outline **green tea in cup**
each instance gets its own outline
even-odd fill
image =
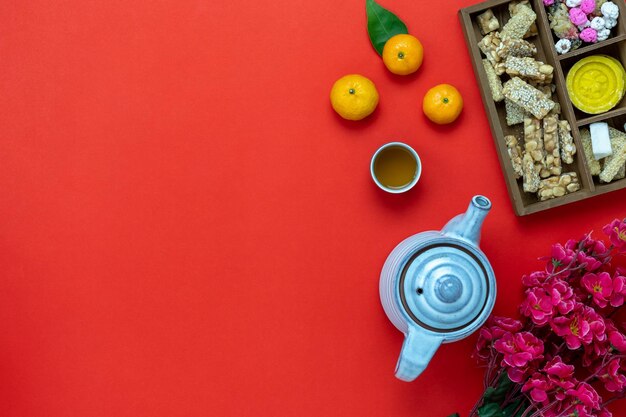
[[[421,164],[418,154],[409,146],[400,142],[393,142],[384,145],[378,149],[372,158],[370,167],[372,178],[379,188],[391,193],[401,193],[407,191],[417,183],[421,174]]]

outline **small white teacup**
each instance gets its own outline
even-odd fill
[[[405,192],[413,188],[420,178],[422,169],[421,161],[416,151],[407,144],[400,142],[390,142],[380,147],[374,154],[371,160],[370,169],[372,178],[378,187],[387,192],[396,194]]]

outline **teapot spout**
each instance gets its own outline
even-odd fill
[[[485,218],[491,208],[491,203],[489,199],[480,195],[475,195],[472,199],[466,212],[453,218],[443,228],[442,232],[447,235],[452,235],[470,242],[472,244],[478,246],[479,244],[482,225]]]

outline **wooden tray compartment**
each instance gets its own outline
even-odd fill
[[[626,179],[622,179],[618,180],[608,183],[604,183],[600,182],[598,176],[593,177],[594,185],[595,190],[600,194],[612,191],[623,188],[626,188]],[[626,114],[605,118],[600,121],[605,122],[610,126],[621,131],[625,130],[624,129],[624,125],[626,122]],[[581,129],[588,129],[588,126],[582,126]],[[582,154],[583,150],[581,148],[581,160],[582,158]]]
[[[608,55],[617,59],[626,67],[626,39],[618,42],[602,45],[593,45],[597,47],[586,51],[586,52],[573,56],[569,56],[559,61],[565,78],[574,64],[580,60],[586,57],[599,54]],[[619,104],[609,111],[598,115],[594,115],[583,112],[572,106],[577,125],[582,126],[612,117],[617,115],[626,114],[626,98],[623,98]],[[568,103],[570,101],[568,96]]]
[[[590,44],[582,47],[563,55],[558,55],[553,45],[559,40],[551,31],[549,25],[548,14],[546,8],[543,4],[540,4],[541,7],[536,7],[535,11],[538,16],[538,18],[545,26],[551,36],[551,51],[553,55],[563,59],[585,53],[611,43],[618,42],[626,39],[626,19],[621,18],[626,15],[626,4],[622,1],[615,1],[614,3],[620,8],[620,17],[617,26],[611,30],[611,36],[605,41],[594,44]]]
[[[569,121],[578,152],[572,165],[564,165],[563,172],[573,171],[578,173],[581,183],[581,190],[566,196],[542,202],[538,201],[536,194],[523,192],[522,180],[515,180],[504,138],[508,134],[520,135],[524,128],[520,125],[509,127],[506,123],[504,103],[497,103],[493,101],[482,62],[483,57],[477,44],[483,38],[475,18],[488,9],[492,10],[502,26],[510,19],[508,8],[509,0],[490,0],[461,10],[459,15],[473,66],[480,88],[500,163],[504,174],[509,195],[517,215],[522,216],[585,199],[596,195],[626,187],[626,182],[621,180],[608,184],[596,183],[590,174],[584,158],[580,138],[579,127],[596,121],[609,120],[622,131],[623,127],[618,125],[621,116],[626,114],[626,98],[613,110],[601,115],[589,115],[574,109],[567,94],[565,79],[567,72],[576,61],[584,56],[596,54],[606,54],[618,58],[626,67],[626,10],[622,10],[618,24],[620,28],[614,37],[600,43],[581,48],[563,56],[558,56],[554,48],[554,37],[550,28],[543,2],[539,0],[531,0],[531,5],[537,16],[538,36],[526,40],[535,44],[538,50],[536,58],[555,67],[554,83],[557,87],[552,99],[559,102],[562,109],[561,118]]]

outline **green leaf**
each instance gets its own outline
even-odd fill
[[[506,406],[503,411],[505,417],[518,417],[522,416],[522,415],[528,406],[528,405],[527,401],[520,399],[518,399],[518,400]],[[522,406],[518,408],[518,406],[524,402]],[[514,413],[517,408],[518,410],[514,415]]]
[[[498,384],[495,388],[490,386],[485,392],[484,397],[485,402],[492,402],[501,403],[504,399],[507,393],[513,384],[513,382],[509,379],[507,374],[503,373],[499,380]]]
[[[392,37],[398,34],[407,34],[408,30],[405,24],[394,14],[381,6],[373,0],[366,0],[366,9],[368,24],[368,33],[372,44],[378,54],[382,56],[383,49],[386,42]]]
[[[447,417],[460,417],[459,413],[455,413],[449,416]]]
[[[482,417],[505,417],[504,413],[502,411],[497,403],[486,403],[478,409],[479,416]]]

